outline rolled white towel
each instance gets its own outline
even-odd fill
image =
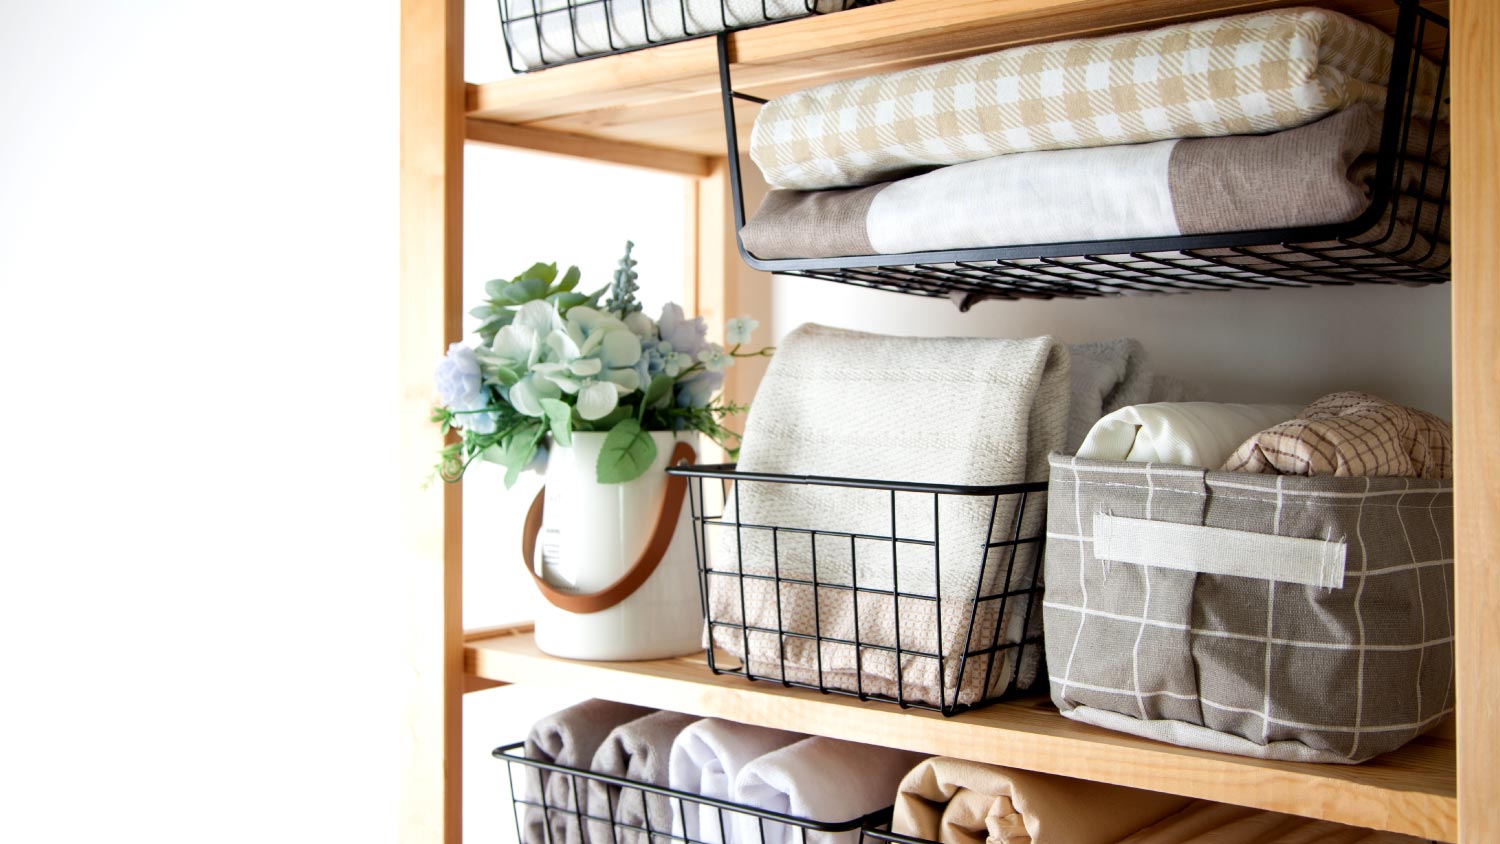
[[[814,821],[836,823],[857,819],[893,804],[899,785],[908,772],[927,757],[921,754],[813,736],[757,758],[742,769],[735,783],[735,801],[762,809]],[[735,819],[738,844],[857,844],[861,837],[858,829],[843,833],[806,833],[805,840],[800,829],[742,814]]]
[[[669,766],[669,784],[671,788],[721,800],[734,800],[734,781],[745,766],[761,756],[807,738],[802,734],[741,724],[716,718],[710,718],[694,723],[681,732],[673,742]],[[673,817],[674,837],[704,844],[733,844],[738,841],[733,828],[734,814],[721,817],[720,809],[702,804],[690,804],[674,808]],[[758,844],[758,840],[743,844]]]
[[[1095,423],[1077,452],[1077,456],[1095,459],[1161,463],[1216,469],[1247,439],[1261,431],[1295,417],[1302,409],[1301,405],[1266,404],[1258,405],[1199,402],[1135,404],[1112,412]]]

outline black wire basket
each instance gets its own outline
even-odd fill
[[[1447,96],[1419,96],[1419,82],[1436,79],[1436,90],[1446,93],[1448,60],[1447,19],[1412,0],[1395,0],[1399,13],[1388,91],[1384,112],[1370,205],[1357,219],[1344,223],[1286,229],[1230,232],[1184,236],[1019,245],[828,258],[758,258],[739,243],[743,259],[753,269],[923,296],[950,298],[963,310],[984,299],[1035,299],[1100,297],[1144,292],[1176,292],[1373,283],[1420,286],[1450,281],[1452,265],[1434,233],[1443,231],[1448,211],[1448,159],[1446,150],[1412,132],[1417,119],[1437,122],[1446,114]],[[718,46],[735,230],[745,228],[744,196],[734,102],[767,103],[765,99],[736,91],[731,80],[728,42],[721,37]],[[1399,193],[1416,196],[1401,203],[1423,226],[1397,226],[1392,207]]]
[[[672,467],[667,472],[688,478],[709,667],[713,672],[954,715],[1032,688],[1044,674],[1040,629],[1046,483],[965,486],[744,472],[730,464]]]
[[[871,4],[871,0],[498,0],[507,59],[513,71],[519,73],[625,52],[839,10]]]
[[[732,840],[739,844],[856,844],[872,831],[882,831],[882,839],[905,844],[918,844],[919,840],[888,834],[892,811],[889,807],[862,817],[834,823],[815,821],[629,779],[592,772],[524,757],[524,743],[517,742],[494,749],[493,755],[507,763],[518,839],[522,844],[682,844],[720,844]],[[717,817],[717,824],[696,824],[697,833],[690,832],[689,817]],[[606,799],[600,812],[591,800],[582,800],[591,791]],[[564,793],[564,805],[551,805],[547,791]],[[565,787],[550,790],[551,777],[565,777]],[[751,823],[756,834],[743,835]],[[700,814],[700,807],[718,811]]]

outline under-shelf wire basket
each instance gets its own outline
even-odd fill
[[[1399,10],[1389,88],[1399,96],[1387,96],[1370,206],[1357,219],[1344,223],[1297,228],[1119,240],[1019,245],[849,257],[759,259],[739,244],[743,259],[754,269],[923,296],[951,298],[963,310],[984,299],[1094,297],[1146,292],[1175,292],[1375,283],[1420,286],[1449,281],[1452,271],[1444,248],[1417,241],[1416,226],[1398,228],[1389,213],[1397,184],[1415,185],[1415,219],[1435,219],[1431,229],[1440,230],[1448,211],[1448,158],[1429,137],[1424,146],[1411,138],[1415,120],[1431,120],[1434,126],[1447,109],[1448,21],[1416,0],[1394,0]],[[731,80],[728,41],[721,36],[718,46],[735,230],[743,230],[746,219],[734,100],[763,104],[768,100],[735,91]],[[1439,97],[1416,96],[1423,65],[1427,73],[1435,72]],[[1419,98],[1432,101],[1420,114]]]
[[[707,663],[713,672],[954,715],[1030,689],[1045,676],[1040,628],[1046,482],[969,486],[746,472],[725,464],[672,467],[667,472],[689,478],[689,498],[706,629]],[[794,501],[795,516],[783,509],[777,523],[757,520],[771,500]],[[854,524],[835,514],[853,502],[860,513]]]
[[[520,73],[626,52],[838,10],[872,4],[880,0],[498,0],[507,59],[513,72]]]
[[[518,840],[523,844],[576,844],[585,839],[591,844],[719,844],[732,840],[747,844],[858,844],[868,831],[888,831],[892,812],[890,808],[841,822],[815,821],[660,786],[527,758],[519,741],[493,750],[493,756],[507,762]],[[603,807],[596,807],[593,800],[580,800],[591,791],[606,798]],[[717,819],[712,826],[689,825],[689,817]],[[553,805],[548,793],[562,796],[562,805]],[[564,777],[561,788],[550,788],[555,777]],[[758,835],[743,834],[751,820]],[[693,826],[698,826],[698,834],[689,834]]]

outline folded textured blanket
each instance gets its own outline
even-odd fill
[[[1118,844],[1426,844],[1424,840],[1401,834],[1358,828],[1330,822],[1224,804],[1194,801],[1187,808],[1124,839]]]
[[[979,160],[1015,152],[1095,147],[1193,137],[1261,134],[1299,126],[1356,103],[1383,104],[1393,41],[1374,27],[1323,9],[1291,8],[1182,24],[1149,31],[1017,47],[992,54],[821,86],[777,98],[763,108],[753,129],[750,153],[772,187],[808,190],[868,184],[910,174],[914,169]],[[1423,63],[1421,90],[1436,92],[1437,74]]]
[[[1267,135],[1168,140],[1142,144],[1018,153],[955,165],[917,176],[852,190],[773,190],[741,232],[744,246],[762,259],[827,257],[1186,235],[1310,226],[1354,221],[1370,206],[1375,182],[1374,156],[1381,141],[1380,111],[1360,103],[1307,125]],[[1400,169],[1402,200],[1387,211],[1389,218],[1415,230],[1419,239],[1402,251],[1425,265],[1446,264],[1448,240],[1441,171],[1411,163]],[[1434,161],[1447,161],[1447,130],[1443,125],[1432,136]],[[1429,129],[1418,124],[1406,148],[1426,154]]]
[[[1326,395],[1304,409],[1297,417],[1251,436],[1223,463],[1222,471],[1299,475],[1318,475],[1446,479],[1453,478],[1452,428],[1445,420],[1418,409],[1403,407],[1367,393],[1345,392]]]
[[[913,768],[900,785],[891,827],[893,832],[951,844],[1113,844],[1122,837],[1181,810],[1192,802],[1188,798],[937,756]]]
[[[802,734],[736,723],[716,718],[709,718],[697,722],[684,729],[673,742],[669,767],[669,786],[674,789],[726,801],[734,800],[734,784],[741,770],[752,761],[768,753],[807,738]],[[673,835],[676,839],[707,844],[731,844],[740,840],[734,834],[734,815],[704,804],[684,804],[673,812]],[[756,837],[742,844],[761,844]]]
[[[1070,404],[1063,451],[1075,453],[1097,421],[1106,415],[1127,406],[1149,402],[1182,401],[1197,393],[1196,388],[1183,382],[1155,374],[1143,345],[1134,339],[1119,338],[1069,346],[1070,366]]]
[[[986,542],[1009,535],[1019,496],[942,496],[937,507],[929,494],[878,491],[742,481],[731,490],[724,521],[786,528],[774,536],[765,530],[720,525],[710,530],[709,617],[713,644],[743,660],[751,674],[800,682],[936,704],[977,701],[1011,678],[1010,649],[997,658],[975,659],[958,686],[960,654],[1022,636],[1025,600],[991,601],[974,611],[975,595],[998,593],[1009,563],[1008,549],[985,549]],[[953,484],[1005,484],[1045,478],[1047,452],[1060,448],[1067,411],[1067,350],[1051,337],[1017,340],[891,337],[806,325],[789,334],[772,360],[746,424],[739,464],[742,471]],[[1037,547],[1019,547],[1010,583],[1027,583]],[[1033,535],[1041,528],[1040,498],[1032,497],[1022,530]],[[902,647],[904,656],[850,644],[857,639],[863,645]],[[764,575],[804,581],[776,584]],[[745,631],[712,622],[763,628]],[[939,530],[939,551],[931,543]]]
[[[612,730],[621,725],[652,713],[652,709],[602,700],[589,700],[550,715],[534,724],[527,737],[525,747],[526,758],[582,769],[589,768],[595,754]],[[548,812],[537,806],[527,806],[521,828],[523,844],[581,844],[582,837],[577,815],[586,786],[571,776],[528,767],[518,788],[523,800],[534,803],[545,802]],[[551,829],[550,842],[543,822]]]
[[[576,0],[501,0],[504,10],[504,34],[514,66],[528,70],[554,63],[695,35],[703,35],[739,27],[818,12],[838,11],[853,6],[854,0],[650,0],[603,0],[599,2],[580,2]]]
[[[1214,468],[1221,466],[1249,436],[1294,417],[1301,408],[1297,405],[1256,405],[1201,402],[1134,404],[1110,413],[1095,424],[1077,452],[1079,458],[1159,463]]]
[[[849,822],[889,806],[904,775],[924,758],[922,754],[814,736],[761,756],[744,767],[735,783],[735,802],[799,818],[829,823]],[[820,833],[740,814],[735,820],[738,841],[762,844],[857,844],[861,840],[860,829],[842,833]]]
[[[669,763],[673,741],[686,728],[699,719],[694,716],[660,710],[621,725],[610,732],[593,757],[590,768],[594,772],[628,779],[652,785],[667,786],[669,781]],[[584,806],[587,813],[586,840],[595,844],[669,844],[673,826],[671,799],[663,795],[647,794],[637,789],[622,788],[597,781],[589,781]]]

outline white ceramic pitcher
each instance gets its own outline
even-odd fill
[[[696,460],[696,433],[651,432],[658,455],[643,477],[621,484],[600,484],[596,479],[596,464],[606,436],[604,432],[574,432],[571,447],[552,446],[547,464],[545,489],[532,506],[523,533],[523,554],[544,599],[535,622],[535,640],[540,650],[558,657],[597,660],[647,660],[686,654],[701,649],[703,621],[685,478],[668,478],[667,466]]]

